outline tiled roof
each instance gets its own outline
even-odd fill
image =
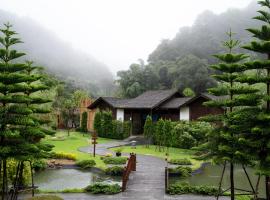
[[[191,97],[183,97],[179,98],[174,98],[165,103],[160,106],[160,108],[165,109],[177,109],[179,108],[184,104],[191,99],[193,98]]]

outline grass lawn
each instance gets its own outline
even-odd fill
[[[165,159],[166,150],[163,152],[158,151],[158,150],[155,145],[151,145],[149,146],[151,147],[147,148],[143,145],[138,145],[135,149],[129,146],[124,146],[122,152],[127,153],[133,153],[145,155],[149,155],[162,158]],[[175,158],[181,159],[186,158],[191,160],[193,165],[192,167],[193,169],[197,169],[201,166],[202,162],[191,158],[194,156],[195,151],[191,150],[175,148],[169,148],[169,159],[177,159]],[[117,148],[112,148],[112,150],[115,150]]]
[[[69,137],[66,131],[59,131],[53,136],[49,136],[42,140],[45,142],[54,145],[53,151],[56,152],[60,152],[76,154],[77,160],[94,159],[96,163],[96,167],[103,169],[107,168],[106,167],[106,165],[100,158],[100,156],[93,157],[92,154],[85,153],[78,151],[78,147],[89,146],[91,142],[91,139],[89,135],[90,134],[85,134],[85,136],[84,137],[82,133],[76,132],[70,132],[70,136]],[[115,140],[110,139],[102,138],[101,138],[98,138],[97,142],[100,144],[101,143],[107,143]]]

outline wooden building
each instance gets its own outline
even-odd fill
[[[88,107],[88,109],[95,110],[95,109],[111,111],[114,119],[122,121],[125,120],[125,121],[129,120],[132,124],[132,134],[142,134],[144,125],[147,115],[151,115],[153,120],[156,121],[161,118],[165,119],[169,119],[173,121],[184,120],[195,120],[202,116],[210,114],[216,114],[224,112],[224,110],[216,108],[209,108],[203,105],[204,102],[209,100],[219,98],[212,95],[206,94],[202,94],[195,97],[185,97],[177,91],[173,90],[154,90],[152,91],[147,91],[135,98],[129,99],[123,99],[111,97],[101,97],[97,99],[92,103]]]

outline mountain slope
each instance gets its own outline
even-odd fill
[[[73,82],[77,86],[86,89],[95,94],[107,94],[113,86],[113,76],[106,65],[98,61],[90,55],[74,49],[74,48],[60,39],[53,33],[47,30],[31,19],[23,17],[19,17],[13,14],[0,10],[0,26],[6,22],[10,22],[15,30],[24,43],[17,47],[27,53],[27,57],[23,59],[30,59],[43,66],[51,73],[59,77],[60,79]]]

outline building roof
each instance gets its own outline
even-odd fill
[[[180,96],[180,93],[175,90],[150,90],[152,91],[147,91],[135,98],[129,99],[121,99],[113,97],[101,97],[99,98],[91,104],[88,108],[94,108],[100,103],[98,102],[104,101],[114,108],[138,109],[153,109],[160,105],[172,97],[176,96]]]
[[[204,98],[208,100],[221,100],[227,97],[225,96],[215,96],[207,93],[203,93],[197,96],[193,97],[181,97],[182,95],[178,92],[175,90],[150,90],[152,91],[147,91],[135,98],[129,99],[122,99],[114,97],[100,97],[96,100],[90,105],[87,107],[90,109],[96,108],[101,102],[105,102],[114,108],[133,109],[153,109],[157,108],[166,109],[178,109],[182,106],[185,106],[193,102],[199,98]]]
[[[174,98],[166,102],[159,107],[162,109],[178,109],[188,101],[193,98],[191,97],[183,97],[179,98]]]

